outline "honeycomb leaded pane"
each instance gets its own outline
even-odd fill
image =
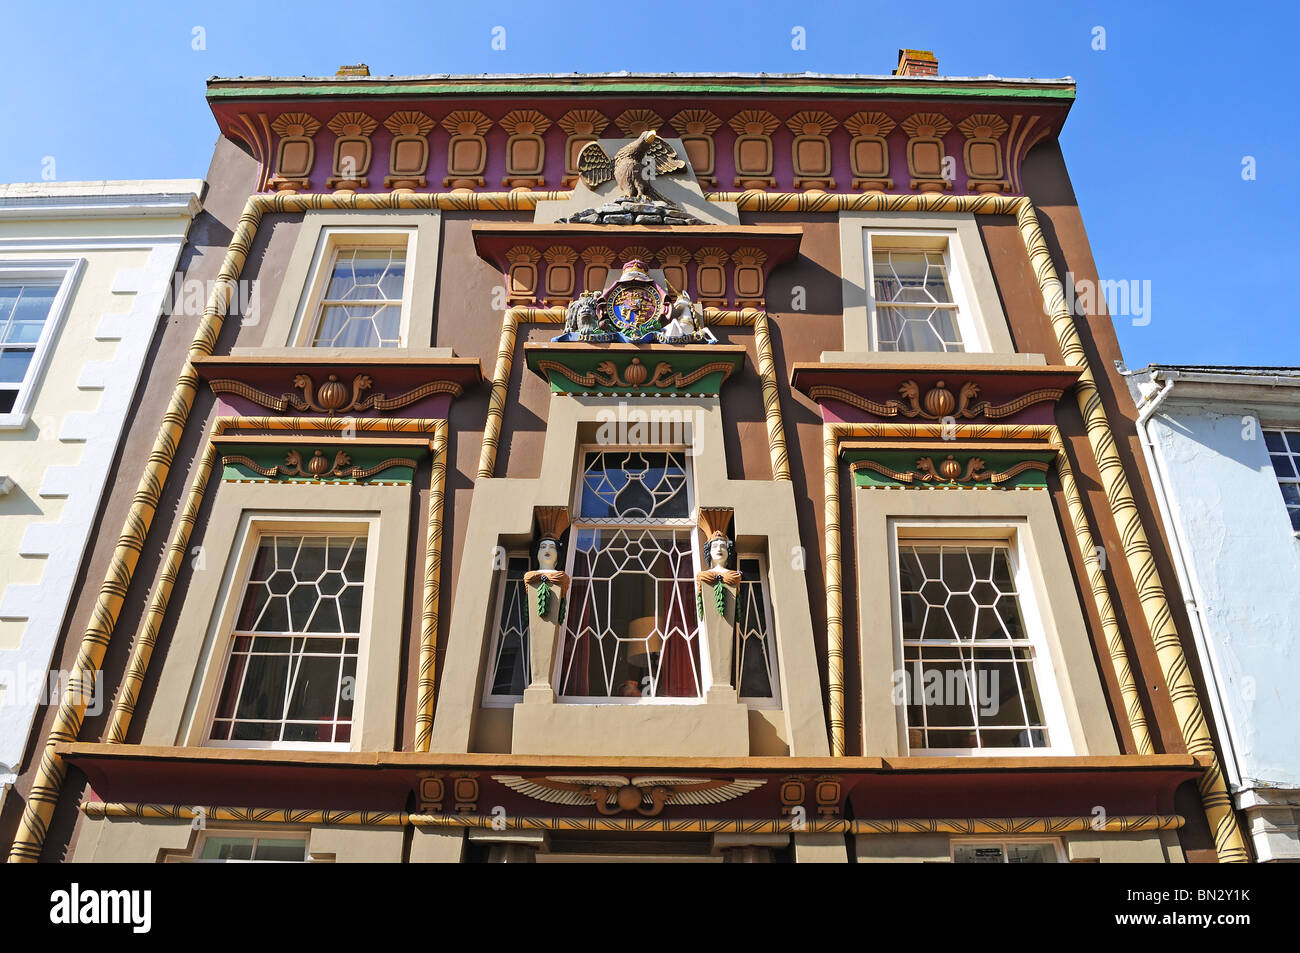
[[[959,352],[964,350],[956,321],[957,311],[949,285],[944,254],[938,251],[891,249],[876,249],[872,255],[875,298],[878,348],[885,351],[948,351]]]
[[[740,698],[775,698],[777,679],[775,643],[770,633],[763,568],[759,559],[743,558],[738,561],[742,575],[737,606],[737,631],[735,654],[735,682]]]
[[[315,345],[337,347],[396,347],[400,345],[400,321],[405,269],[405,251],[401,249],[357,248],[340,250],[337,254],[325,294],[322,300]]]
[[[527,606],[527,590],[523,578],[529,567],[528,558],[509,558],[507,572],[502,587],[491,694],[505,696],[520,696],[531,680],[529,648],[529,622]]]
[[[350,688],[355,685],[365,579],[366,538],[362,536],[274,535],[262,537],[252,560],[232,640],[232,647],[211,733],[212,740],[240,742],[347,742],[350,738],[353,700]]]
[[[573,571],[559,681],[561,694],[570,697],[700,697],[702,688],[691,531],[641,528],[576,528],[572,531]]]
[[[580,519],[652,519],[687,518],[689,514],[685,454],[679,451],[620,451],[588,452],[585,456],[579,515]]]
[[[1034,648],[1025,630],[1008,548],[1000,545],[899,544],[899,570],[906,713],[910,745],[914,748],[985,748],[1046,747],[1049,742],[1034,676]]]
[[[1263,432],[1271,463],[1275,472],[1293,530],[1300,533],[1300,430],[1265,430]]]

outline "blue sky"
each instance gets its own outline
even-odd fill
[[[204,176],[217,130],[202,96],[208,75],[326,75],[343,63],[367,62],[374,74],[604,71],[801,71],[889,73],[901,46],[935,50],[943,74],[1076,78],[1080,91],[1063,136],[1063,147],[1102,278],[1150,283],[1149,324],[1115,319],[1128,363],[1300,364],[1300,338],[1290,294],[1300,243],[1290,192],[1300,185],[1300,136],[1291,67],[1300,15],[1289,3],[930,3],[632,2],[350,3],[146,2],[121,5],[74,3],[8,4],[0,44],[7,80],[0,92],[0,181],[38,181],[51,156],[58,180]],[[495,26],[505,26],[506,50],[491,49]],[[805,28],[806,50],[791,48],[794,27]],[[1243,158],[1254,157],[1255,179],[1243,180]],[[1096,27],[1104,28],[1105,50],[1093,49]]]

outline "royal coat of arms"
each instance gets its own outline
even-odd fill
[[[703,309],[692,303],[685,291],[671,299],[667,288],[652,277],[642,261],[634,259],[624,263],[621,276],[602,293],[586,292],[568,306],[564,333],[554,338],[554,342],[635,343],[714,343],[717,339],[703,324]]]

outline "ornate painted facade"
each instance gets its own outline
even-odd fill
[[[200,239],[193,277],[258,282],[260,319],[235,318],[215,293],[197,326],[169,327],[138,409],[123,458],[143,464],[139,486],[113,492],[64,638],[64,664],[105,677],[112,710],[89,719],[75,690],[46,713],[4,827],[13,860],[178,860],[289,851],[297,859],[439,861],[634,856],[751,860],[1248,860],[1185,651],[1186,622],[1154,515],[1110,322],[1071,315],[1058,276],[1094,272],[1056,138],[1074,97],[1072,82],[923,77],[899,76],[532,76],[211,80],[207,97],[220,128],[206,212],[228,234]]]

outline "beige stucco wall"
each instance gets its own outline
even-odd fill
[[[169,857],[176,859],[193,855],[201,832],[196,822],[183,820],[143,820],[83,817],[72,861],[79,863],[157,863]],[[403,862],[405,829],[398,827],[352,826],[314,826],[306,829],[271,825],[231,826],[227,825],[206,825],[207,834],[221,836],[307,834],[308,854],[313,861],[336,862]]]
[[[805,580],[795,555],[801,548],[791,482],[728,479],[719,399],[702,397],[670,400],[626,399],[626,410],[660,410],[680,414],[696,452],[691,458],[696,506],[734,507],[735,533],[741,548],[766,548],[781,685],[781,708],[761,712],[757,744],[750,740],[751,711],[745,704],[645,704],[617,705],[521,704],[514,707],[512,742],[514,753],[685,755],[713,756],[779,753],[812,756],[829,754]],[[465,537],[473,542],[464,550],[451,619],[432,744],[433,751],[485,750],[480,723],[499,741],[503,727],[496,712],[484,720],[480,703],[492,639],[497,580],[491,569],[494,546],[522,547],[532,534],[534,506],[571,506],[580,444],[596,442],[599,426],[619,404],[606,398],[554,396],[550,403],[545,449],[538,479],[480,479],[476,485]]]

